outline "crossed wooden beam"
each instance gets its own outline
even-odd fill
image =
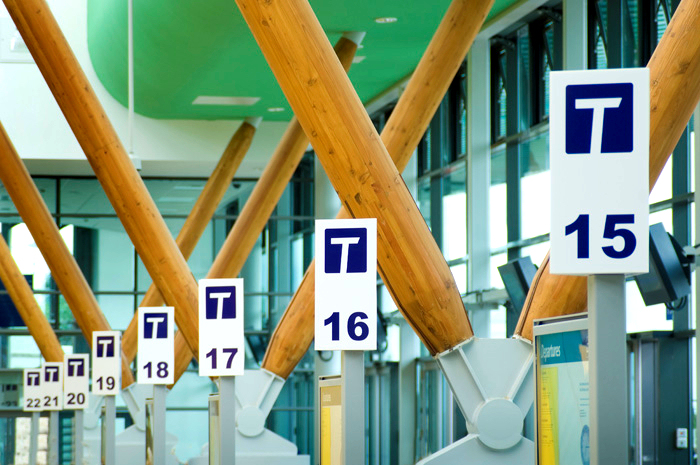
[[[410,154],[415,146],[408,142],[413,136],[419,139],[433,114],[427,115],[425,126],[386,126],[390,132],[380,140],[306,1],[272,2],[261,0],[236,0],[280,84],[350,216],[378,218],[380,271],[399,308],[433,354],[448,350],[472,336],[472,331],[450,272],[387,151],[393,139],[403,139]],[[197,354],[196,284],[184,259],[118,139],[44,1],[40,0],[3,0],[57,100],[113,206],[165,301],[176,307],[176,321],[191,352]],[[683,0],[649,65],[652,71],[652,147],[650,160],[653,183],[700,97],[700,53],[698,1]],[[271,342],[263,366],[286,378],[311,343],[305,333],[308,342],[302,352],[294,339],[303,335],[293,329],[314,328],[308,310],[313,300],[313,282],[307,275],[306,284],[294,297]],[[518,332],[527,338],[532,318],[567,313],[578,301],[574,280],[550,275],[546,261],[530,293]],[[441,26],[445,42],[458,30],[456,25],[474,20],[476,34],[491,5],[483,7],[479,1],[454,0]],[[424,76],[423,89],[401,112],[421,113],[425,108],[420,96],[434,85],[448,85],[455,71],[442,82],[437,81],[439,62],[433,56],[433,72]],[[86,320],[86,327],[99,327],[100,311],[92,307],[78,311],[76,321]],[[548,297],[565,295],[571,299],[558,306],[546,305]],[[296,302],[306,311],[289,313]],[[469,14],[449,19],[451,10]],[[308,55],[309,42],[315,46],[313,55]],[[414,127],[417,134],[407,134]]]

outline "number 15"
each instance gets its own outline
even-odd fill
[[[637,241],[635,235],[630,229],[616,227],[621,224],[634,224],[634,214],[612,214],[606,216],[603,238],[608,239],[622,238],[624,243],[622,249],[618,251],[612,245],[602,247],[603,252],[611,258],[616,259],[626,258],[632,255],[636,247]],[[567,236],[576,232],[577,234],[577,258],[582,259],[590,258],[590,219],[588,214],[580,214],[575,221],[565,227],[565,235]]]

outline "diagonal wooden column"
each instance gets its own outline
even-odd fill
[[[650,176],[649,187],[653,187],[700,99],[700,1],[682,0],[647,66],[650,70]],[[570,314],[586,311],[587,305],[586,278],[550,274],[549,268],[549,255],[547,255],[534,280],[529,292],[516,329],[516,334],[532,341],[532,328],[534,319]]]
[[[47,362],[62,362],[64,358],[64,352],[56,335],[50,323],[39,306],[32,290],[16,263],[4,238],[0,235],[0,278],[24,322],[35,341],[42,355]]]
[[[293,175],[309,144],[309,140],[298,122],[297,117],[292,118],[280,142],[228,235],[206,278],[221,278],[238,276],[264,227]],[[359,44],[363,37],[364,33],[346,33],[335,45],[334,50],[346,73],[350,68]],[[177,381],[187,368],[192,358],[183,336],[178,332],[175,337],[175,381]]]
[[[176,242],[185,260],[190,257],[221,201],[252,142],[260,118],[250,118],[242,123],[230,140],[223,154],[205,185],[183,226],[177,235]],[[138,318],[136,312],[129,325],[122,335],[122,349],[129,362],[133,361],[137,351],[138,329]],[[164,301],[156,286],[151,284],[139,306],[144,307],[153,307],[163,305]]]
[[[197,284],[185,261],[138,173],[129,159],[94,92],[54,18],[44,0],[3,0],[6,7],[66,118],[104,190],[149,273],[167,302],[175,308],[175,319],[193,352],[198,354]]]
[[[73,256],[68,249],[51,214],[26,168],[14,148],[4,128],[0,125],[0,178],[8,193],[45,259],[53,277],[73,314],[88,343],[92,345],[92,332],[110,330],[109,324],[101,311],[93,293]],[[122,378],[124,387],[134,383],[133,375],[123,355],[122,356]]]
[[[491,7],[492,1],[481,2],[476,0],[454,0],[447,11],[382,132],[381,138],[400,172],[405,168],[438,107]],[[314,323],[314,263],[307,270],[302,282],[273,333],[262,367],[284,378],[288,376],[307,351],[313,339]],[[341,209],[338,218],[349,218],[347,211]],[[381,274],[386,283],[388,278]]]
[[[374,217],[378,219],[378,255],[379,267],[389,290],[406,318],[432,353],[440,353],[472,337],[473,333],[453,277],[444,259],[394,164],[346,76],[332,59],[330,47],[308,3],[302,0],[291,2],[271,2],[263,0],[236,0],[240,9],[287,98],[308,135],[320,160],[347,210],[353,217]]]

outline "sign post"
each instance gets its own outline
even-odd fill
[[[36,465],[37,463],[39,424],[40,413],[43,409],[43,393],[41,385],[43,370],[39,368],[35,369],[24,369],[23,374],[23,395],[22,402],[23,410],[32,412],[30,432],[29,459],[29,465]]]
[[[115,465],[115,449],[116,433],[115,429],[116,415],[115,396],[119,394],[121,382],[121,354],[120,339],[121,335],[119,331],[93,331],[92,352],[93,378],[92,390],[93,394],[104,396],[104,404],[102,408],[102,465]]]
[[[344,219],[340,220],[316,220],[315,247],[317,255],[315,275],[315,350],[341,350],[341,423],[342,451],[340,455],[344,465],[362,464],[364,460],[364,443],[364,350],[376,350],[377,339],[376,292],[377,235],[376,219]]]
[[[552,274],[588,275],[590,424],[581,435],[581,454],[590,454],[590,464],[623,463],[628,461],[628,410],[626,366],[625,274],[648,272],[648,180],[649,116],[649,70],[643,68],[607,70],[552,72],[551,78],[550,129],[550,156],[552,185],[551,270]]]
[[[147,409],[147,429],[150,433],[151,444],[146,445],[146,463],[154,465],[166,465],[165,429],[167,385],[174,383],[174,307],[169,307],[139,307],[138,343],[139,363],[137,378],[139,384],[152,384],[154,388],[153,397]]]
[[[46,362],[43,366],[43,389],[46,402],[45,410],[49,411],[48,459],[47,463],[50,465],[58,465],[59,460],[58,456],[59,440],[59,412],[63,407],[63,362]]]
[[[235,465],[236,411],[235,376],[244,375],[244,361],[245,357],[243,279],[200,279],[199,284],[199,342],[199,376],[219,377],[219,432],[218,451],[211,450],[212,444],[210,440],[210,457],[220,456],[220,465]]]
[[[67,410],[74,410],[74,462],[78,464],[83,462],[83,446],[84,410],[88,405],[89,381],[89,358],[88,354],[64,354],[64,389],[63,408]]]

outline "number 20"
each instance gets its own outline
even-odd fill
[[[603,252],[609,257],[615,259],[621,259],[629,257],[633,253],[636,248],[637,241],[635,235],[630,229],[616,227],[621,224],[634,224],[634,214],[612,214],[606,216],[603,238],[608,239],[613,239],[620,236],[624,242],[622,249],[618,251],[612,245],[608,246],[602,247]],[[590,258],[590,219],[588,214],[580,214],[575,221],[565,227],[565,235],[570,235],[577,231],[577,258],[582,259]]]

